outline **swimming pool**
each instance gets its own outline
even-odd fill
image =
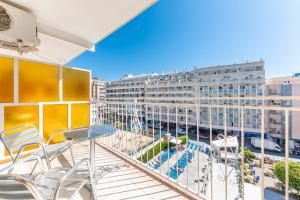
[[[160,164],[161,165],[165,162],[175,154],[176,154],[176,150],[174,149],[170,149],[168,154],[168,150],[162,151],[164,152],[160,155],[159,155],[157,159],[160,161],[161,158],[161,162],[156,163],[153,165],[151,166],[155,169],[159,169],[160,168]]]
[[[178,161],[178,167],[182,169],[183,171],[186,167],[186,160],[187,156],[185,155],[188,155],[188,160],[190,160],[191,161],[193,157],[193,151],[197,151],[205,153],[209,153],[210,149],[210,146],[207,144],[203,142],[198,142],[194,140],[189,140],[188,145],[188,153],[186,152],[182,155]],[[173,148],[171,148],[168,156],[168,150],[163,151],[162,154],[157,157],[158,162],[161,158],[161,163],[159,162],[150,163],[149,165],[153,168],[155,169],[159,169],[161,165],[162,165],[170,158],[175,154],[176,154],[176,150]],[[169,169],[167,173],[167,175],[168,175],[175,180],[178,178],[177,175],[176,166],[177,168],[177,163]],[[180,174],[181,173],[178,173],[178,177]]]
[[[178,176],[177,175],[177,171],[176,168],[178,163],[178,168],[181,168],[184,172],[184,170],[186,166],[187,162],[186,158],[187,159],[191,161],[193,157],[192,153],[190,152],[185,152],[180,158],[176,164],[172,167],[170,169],[167,173],[167,175],[171,177],[171,178],[175,180],[177,179],[180,174],[178,171]]]

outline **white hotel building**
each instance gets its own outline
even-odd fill
[[[189,71],[159,74],[153,74],[137,76],[128,75],[120,80],[114,81],[107,85],[106,91],[107,101],[133,101],[132,99],[136,98],[145,103],[141,108],[144,118],[147,112],[148,120],[152,119],[152,114],[153,104],[148,108],[147,103],[187,103],[191,104],[196,103],[200,104],[229,105],[260,105],[264,102],[258,98],[262,97],[265,89],[265,73],[263,60],[257,62],[245,63],[210,67],[200,68],[195,68]],[[260,134],[261,114],[259,110],[245,110],[245,133]],[[197,113],[196,108],[177,107],[177,119],[178,124],[185,124],[188,115],[188,125],[196,125]],[[240,131],[240,117],[238,109],[227,109],[228,131]],[[212,113],[213,129],[218,130],[222,130],[224,121],[222,108],[213,108]],[[176,107],[171,107],[167,108],[162,104],[162,121],[166,122],[168,120],[172,123],[176,122],[175,113],[176,115]],[[209,112],[208,108],[200,106],[199,110],[200,128],[208,128]],[[155,106],[155,120],[158,120],[159,108]],[[245,97],[243,101],[239,99],[229,100],[228,97]],[[258,97],[254,99],[247,100],[247,97]],[[167,120],[167,112],[169,112],[170,116]]]

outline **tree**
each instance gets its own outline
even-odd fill
[[[250,159],[254,159],[255,158],[255,154],[249,149],[245,149],[244,152],[244,158],[246,162]]]
[[[289,183],[289,187],[296,190],[298,193],[300,190],[300,163],[293,162],[289,162],[288,165],[289,169],[288,171]],[[285,164],[284,162],[280,162],[275,165],[275,174],[276,178],[284,184],[285,184]]]
[[[183,136],[178,137],[179,140],[181,140],[182,144],[186,144],[186,143],[188,139],[189,138],[185,135]]]
[[[141,161],[144,163],[148,163],[146,162],[150,160],[154,157],[160,153],[160,143],[159,143],[154,146],[154,156],[153,153],[153,147],[151,148],[149,148],[149,150],[145,152],[142,156],[137,159]],[[176,145],[172,143],[171,144],[170,142],[168,147],[168,142],[164,140],[164,141],[161,142],[161,151],[167,150],[169,146],[169,148],[170,148]]]

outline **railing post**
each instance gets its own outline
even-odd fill
[[[124,102],[122,105],[122,115],[121,113],[122,117],[121,115],[122,124],[121,122],[122,135],[120,140],[121,144],[120,147],[121,145],[121,152],[124,148]]]
[[[209,107],[209,112],[210,124],[209,128],[210,130],[210,162],[211,168],[210,166],[211,180],[211,200],[213,199],[213,158],[211,146],[212,142],[212,109],[213,108]]]
[[[241,152],[242,156],[241,163],[242,163],[241,168],[241,174],[242,180],[241,179],[242,188],[242,200],[244,200],[244,108],[239,109],[241,110],[241,125],[240,123],[241,127],[241,143],[242,147]]]
[[[125,143],[126,142],[125,146],[126,150],[126,154],[128,155],[128,133],[127,135],[128,131],[127,133],[128,129],[128,105],[126,102],[125,107],[125,141],[126,139]]]
[[[186,155],[186,168],[187,166],[186,171],[186,179],[187,185],[186,184],[187,189],[189,184],[188,183],[189,178],[188,180],[188,177],[189,173],[187,172],[189,172],[188,168],[189,170],[188,163],[188,157],[189,151],[188,147],[189,149],[189,143],[188,145],[189,140],[188,135],[188,108],[187,105],[185,109],[186,113],[185,112],[186,116],[186,153],[185,151]]]
[[[146,154],[147,158],[146,157],[147,161],[148,162],[146,162],[148,166],[149,157],[148,153],[149,155],[149,142],[148,144],[149,135],[148,120],[148,107],[146,102],[146,112],[145,115],[146,113],[145,120],[145,127],[147,128],[146,132],[147,142],[147,156]]]
[[[228,194],[227,188],[228,190],[228,171],[227,154],[227,109],[228,108],[224,107],[224,139],[225,155],[225,178],[224,176],[225,184],[225,200],[229,199],[228,198],[228,196],[227,192]]]
[[[167,142],[168,154],[168,167],[167,171],[169,172],[170,168],[170,161],[169,163],[170,155],[170,149],[169,138],[167,138]],[[168,134],[170,134],[169,124],[170,120],[169,115],[169,105],[167,105],[167,134],[169,136]],[[168,175],[170,178],[170,173]]]
[[[121,139],[119,132],[119,126],[120,122],[119,113],[119,104],[117,104],[117,124],[116,128],[118,129],[118,133],[119,134],[115,135],[115,143],[116,145],[116,140],[118,140],[118,145],[117,149],[119,150],[120,149]]]
[[[117,127],[117,104],[114,104],[114,126]],[[111,136],[109,136],[111,139],[111,147],[114,147],[115,141],[116,134],[115,136],[115,134]]]
[[[131,102],[129,105],[130,113],[129,111],[130,115],[130,132],[129,130],[130,134],[130,156],[134,155],[133,154],[133,137],[132,126],[133,116],[134,118],[133,114],[134,116],[133,111],[133,105]]]
[[[154,120],[154,105],[152,105],[152,162],[153,160],[155,155],[154,142],[155,127]]]
[[[261,183],[261,199],[264,200],[264,133],[265,131],[264,124],[265,126],[264,122],[265,112],[264,114],[264,110],[262,107],[261,112],[261,171],[262,169],[261,176],[262,176]]]
[[[175,107],[176,111],[175,113],[177,114],[175,115],[176,119],[175,117],[176,127],[175,126],[176,130],[175,128],[176,136],[176,158],[177,156],[176,161],[176,181],[178,184],[178,168],[179,170],[178,163],[179,159],[178,150],[178,130],[177,132],[178,126],[178,110],[177,103]]]
[[[200,180],[199,182],[200,178],[200,160],[199,155],[200,157],[199,151],[200,150],[196,148],[197,152],[197,186],[198,194],[200,194]],[[196,112],[197,112],[196,115],[196,125],[197,131],[196,129],[197,137],[196,135],[197,139],[197,145],[199,145],[199,105],[197,105]]]
[[[289,198],[289,112],[287,109],[285,112],[285,199],[288,200]]]
[[[107,104],[105,108],[106,122],[104,123],[108,124],[108,106]]]
[[[140,106],[141,111],[140,116],[141,114],[141,133],[139,142],[140,146],[140,158],[142,162],[143,151],[142,153],[143,149],[143,145],[142,144],[144,143],[141,143],[143,139],[144,135],[143,124],[143,116],[142,103]]]
[[[162,153],[161,155],[162,148],[161,144],[162,138],[162,133],[161,122],[162,124],[161,117],[162,113],[161,112],[161,105],[159,105],[159,116],[160,130],[159,129],[160,135],[160,155],[159,153],[160,157],[160,175],[162,172],[162,166],[161,168],[162,162]]]

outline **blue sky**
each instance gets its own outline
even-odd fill
[[[120,79],[125,73],[139,74],[157,72],[166,72],[178,70],[191,69],[195,66],[202,67],[259,60],[261,58],[265,61],[266,77],[272,77],[290,75],[296,72],[300,72],[300,0],[294,0],[206,0],[160,0],[160,1],[96,45],[96,53],[86,51],[67,65],[71,66],[91,69],[94,76],[98,76],[108,81]]]

